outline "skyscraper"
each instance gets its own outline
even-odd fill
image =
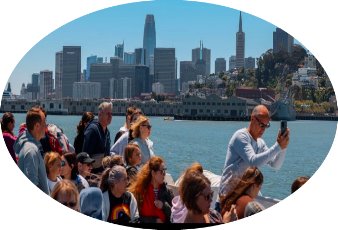
[[[57,99],[61,99],[62,95],[62,72],[63,66],[62,68],[63,60],[63,53],[64,52],[60,51],[56,53],[55,60],[55,96]],[[32,81],[33,89],[34,87],[34,82]],[[33,93],[33,97],[34,99],[34,95]]]
[[[133,52],[124,52],[124,64],[133,65],[135,64],[135,53]]]
[[[144,28],[143,47],[143,49],[145,49],[145,57],[146,62],[145,65],[150,67],[150,73],[151,75],[154,74],[154,67],[153,63],[150,62],[153,60],[154,60],[154,50],[156,47],[156,35],[155,24],[154,15],[150,14],[146,15],[146,16]]]
[[[223,58],[216,58],[215,63],[215,74],[219,74],[219,73],[227,71],[226,70],[226,60]]]
[[[203,45],[203,41],[200,41],[200,47],[192,50],[192,61],[195,66],[198,75],[209,76],[210,72],[210,61],[211,53],[210,49],[204,48]]]
[[[175,48],[155,48],[154,57],[154,83],[158,82],[164,85],[164,93],[176,94],[177,90],[176,83],[176,67]]]
[[[39,87],[39,78],[40,74],[38,73],[33,73],[32,76],[32,90],[31,88],[32,96],[32,100],[36,100],[38,99]]]
[[[245,63],[245,34],[242,30],[242,18],[241,13],[240,11],[239,26],[239,30],[236,34],[236,68],[239,68],[244,67]]]
[[[290,54],[292,51],[292,47],[294,43],[294,39],[293,37],[283,30],[277,27],[275,32],[273,32],[273,51],[274,53],[278,53],[280,51],[288,52]]]
[[[135,64],[138,65],[145,65],[146,61],[145,60],[145,50],[142,48],[138,48],[136,49],[135,50]]]
[[[52,98],[53,88],[53,72],[48,70],[42,70],[44,71],[40,71],[40,77],[39,98],[42,99],[50,99]]]
[[[73,90],[73,83],[75,82],[79,82],[81,78],[81,46],[63,46],[63,50],[62,71],[62,98],[68,97],[72,98]]]
[[[123,60],[124,50],[124,42],[121,44],[119,44],[115,45],[115,57],[118,57]]]
[[[255,69],[255,58],[251,57],[247,57],[249,58],[245,58],[245,69]]]
[[[90,69],[92,64],[96,64],[98,59],[96,55],[92,55],[88,57],[87,58],[87,66],[85,78],[85,81],[90,81]]]
[[[229,62],[229,71],[230,71],[236,68],[236,56],[232,55],[231,57],[230,55]]]

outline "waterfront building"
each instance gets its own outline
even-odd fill
[[[225,58],[216,58],[215,63],[215,74],[218,74],[222,72],[225,73],[226,71],[226,62]]]
[[[208,76],[210,73],[210,64],[211,54],[211,50],[203,47],[203,43],[204,42],[200,41],[200,47],[198,48],[192,49],[192,61],[195,66],[195,67],[197,74]]]
[[[155,48],[154,59],[155,57],[154,64],[154,82],[158,82],[162,84],[164,88],[164,93],[175,94],[177,93],[176,80],[176,67],[175,48]]]
[[[121,44],[119,44],[115,45],[115,57],[117,57],[123,60],[124,48],[124,42]]]
[[[73,85],[73,98],[74,100],[91,99],[96,99],[100,98],[101,94],[101,83],[97,82],[75,82]]]
[[[240,68],[244,67],[245,61],[245,34],[242,29],[242,16],[240,11],[239,25],[239,29],[237,33],[236,34],[236,68]]]
[[[229,71],[231,71],[235,69],[236,67],[236,56],[232,55],[231,57],[230,55],[229,62]]]
[[[182,107],[181,116],[192,117],[245,117],[250,115],[254,106],[258,105],[258,103],[252,100],[238,97],[234,96],[227,98],[222,98],[214,94],[205,97],[191,96],[187,97],[182,100]]]
[[[151,75],[155,74],[154,73],[154,65],[151,63],[152,61],[150,57],[154,57],[154,51],[156,47],[156,35],[155,22],[154,15],[150,14],[146,15],[146,16],[144,28],[143,44],[143,48],[145,51],[145,65],[148,66],[149,66],[150,70],[149,70]]]
[[[255,69],[255,58],[251,57],[247,57],[249,58],[245,58],[245,64],[244,68],[247,69]]]
[[[141,48],[137,48],[136,50],[135,48],[135,64],[138,65],[145,65],[146,61],[146,57],[145,53],[146,53],[145,49]]]
[[[286,32],[283,30],[277,27],[275,32],[273,32],[273,52],[276,53],[280,52],[281,51],[291,54],[293,45],[294,45],[294,38]]]
[[[135,65],[135,53],[133,52],[124,52],[124,64],[133,65]]]
[[[87,58],[87,66],[86,70],[85,79],[83,80],[87,81],[90,81],[90,69],[92,64],[94,64],[98,63],[98,59],[96,55],[92,55],[88,57]]]
[[[42,70],[44,71],[40,71],[40,75],[39,80],[40,84],[39,91],[39,99],[49,99],[53,98],[53,77],[53,72],[49,70]]]
[[[81,46],[63,46],[62,71],[62,81],[61,79],[62,92],[61,97],[64,98],[72,98],[73,88],[73,83],[75,82],[79,82],[81,78]]]
[[[62,98],[62,79],[63,61],[63,52],[61,51],[57,52],[56,51],[55,58],[55,98],[60,99]],[[38,89],[38,82],[36,86],[32,79],[32,83],[33,89]],[[32,92],[33,99],[37,99],[37,95]],[[37,88],[34,87],[37,86]]]

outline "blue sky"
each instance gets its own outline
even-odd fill
[[[125,51],[132,51],[136,48],[142,48],[144,23],[146,14],[154,14],[156,27],[157,47],[175,47],[178,66],[180,61],[191,60],[191,50],[199,46],[199,41],[203,39],[204,47],[211,49],[211,72],[214,72],[214,62],[217,57],[224,57],[228,61],[230,56],[235,54],[235,35],[238,30],[239,16],[239,11],[226,7],[204,3],[190,2],[184,2],[179,0],[171,1],[158,0],[153,2],[139,2],[108,8],[85,15],[59,28],[44,38],[34,46],[30,50],[17,65],[10,78],[12,90],[15,94],[19,94],[22,82],[26,84],[30,82],[32,73],[39,72],[46,69],[55,71],[55,52],[62,50],[63,45],[78,45],[82,47],[82,69],[86,69],[86,59],[90,54],[108,58],[114,55],[114,45],[125,42]],[[268,22],[242,11],[243,28],[246,38],[245,56],[258,57],[272,47],[272,34],[276,27]]]

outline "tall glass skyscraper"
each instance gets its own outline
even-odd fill
[[[73,83],[75,82],[79,82],[81,78],[81,46],[63,46],[62,72],[62,79],[61,83],[62,87],[62,98],[63,98],[67,97],[72,98],[73,94]]]
[[[146,59],[146,66],[149,66],[150,68],[149,72],[152,76],[154,73],[154,64],[152,63],[154,59],[154,50],[156,47],[156,35],[155,24],[154,15],[146,15],[144,30],[143,45],[143,49],[145,49]]]

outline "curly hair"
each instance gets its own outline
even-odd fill
[[[230,210],[232,204],[235,204],[239,198],[247,193],[248,189],[250,189],[252,185],[257,184],[255,185],[259,185],[263,184],[263,179],[264,181],[263,175],[260,170],[256,167],[251,167],[247,168],[242,177],[235,188],[226,195],[224,196],[220,196],[220,199],[221,213],[223,216],[225,212]]]
[[[142,205],[147,188],[151,182],[152,178],[152,171],[156,171],[155,172],[159,170],[162,163],[163,165],[164,161],[161,157],[155,156],[151,157],[149,161],[145,164],[143,166],[138,173],[137,176],[136,180],[130,185],[129,190],[135,197],[137,201],[139,207],[143,206]]]

